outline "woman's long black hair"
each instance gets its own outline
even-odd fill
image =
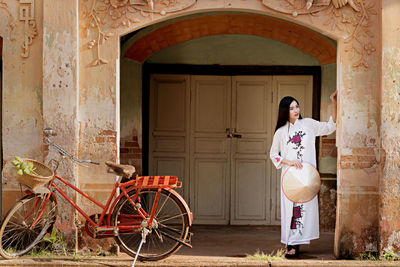
[[[280,101],[279,108],[277,124],[275,130],[275,132],[281,127],[285,125],[289,119],[290,109],[290,105],[294,100],[299,106],[299,102],[294,98],[290,96],[286,96]],[[299,119],[302,119],[302,117],[300,113],[299,115]]]

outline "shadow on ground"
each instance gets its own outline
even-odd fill
[[[284,247],[280,242],[280,226],[200,226],[196,225],[190,229],[194,234],[192,241],[193,248],[182,247],[175,255],[200,256],[238,257],[245,257],[249,254],[253,254],[258,250],[268,254],[278,250]],[[312,241],[310,245],[305,245],[301,246],[300,259],[331,260],[335,259],[333,253],[334,237],[334,233],[327,233],[325,232],[320,234],[320,239]]]

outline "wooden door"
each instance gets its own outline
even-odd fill
[[[183,188],[176,190],[189,202],[189,133],[190,111],[190,76],[186,75],[158,75],[151,75],[150,84],[150,106],[149,167],[150,175],[172,175],[177,176],[183,183]]]
[[[268,145],[271,137],[271,114],[272,76],[238,76],[232,78],[232,126],[236,134],[232,139],[231,190],[232,188],[231,201],[231,224],[239,224],[266,225],[270,224],[270,170],[271,166],[269,156],[269,149]]]
[[[229,200],[230,190],[230,140],[226,135],[226,129],[230,128],[231,112],[231,78],[224,76],[192,76],[191,83],[191,129],[190,133],[191,137],[190,160],[191,158],[190,177],[190,206],[194,213],[194,223],[203,224],[229,224],[229,208],[230,204]]]

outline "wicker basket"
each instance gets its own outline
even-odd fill
[[[53,178],[54,174],[54,173],[50,168],[43,164],[34,160],[28,159],[23,159],[24,162],[32,162],[34,166],[34,170],[38,175],[39,176],[26,174],[20,175],[18,175],[17,180],[20,183],[25,185],[34,190],[35,189],[47,183]]]

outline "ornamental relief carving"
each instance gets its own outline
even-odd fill
[[[377,14],[375,10],[375,1],[357,0],[260,0],[264,6],[277,12],[293,16],[308,16],[313,24],[317,17],[320,24],[323,20],[323,25],[330,28],[331,31],[339,31],[343,37],[345,42],[345,52],[351,53],[351,57],[354,62],[353,68],[357,69],[360,68],[369,69],[367,57],[377,50],[372,41],[375,37],[370,29],[371,23],[371,17]],[[95,66],[108,63],[108,61],[102,57],[101,51],[101,47],[109,37],[113,36],[116,28],[123,27],[129,27],[133,24],[139,23],[148,18],[152,19],[154,15],[161,16],[174,12],[178,12],[196,5],[197,0],[82,0],[80,10],[80,25],[82,37],[90,39],[87,45],[87,49],[94,49],[95,58],[90,65]]]
[[[91,38],[87,45],[87,49],[94,49],[95,58],[90,65],[95,66],[108,63],[108,61],[101,56],[101,45],[110,37],[114,35],[114,29],[121,27],[128,27],[132,24],[141,22],[143,18],[152,18],[154,14],[162,15],[183,10],[192,6],[198,1],[196,0],[161,0],[157,1],[153,0],[83,0],[84,4],[80,8],[80,26],[83,36]],[[110,30],[107,31],[103,30],[106,28]]]
[[[21,55],[24,59],[29,57],[29,50],[30,52],[29,46],[32,44],[33,40],[37,35],[37,31],[34,10],[35,12],[34,0],[19,0],[20,5],[19,8],[19,20],[24,22],[24,38],[22,46],[22,51]]]
[[[345,46],[345,52],[351,53],[351,57],[354,61],[353,66],[354,69],[362,68],[367,69],[369,68],[367,57],[377,50],[372,41],[375,36],[370,30],[371,22],[371,17],[377,14],[375,10],[375,1],[357,0],[262,0],[263,4],[267,7],[281,13],[288,14],[295,16],[306,15],[310,17],[311,23],[315,17],[325,18],[323,25],[329,27],[331,31],[340,31],[344,37]]]
[[[9,39],[13,41],[15,40],[15,24],[14,19],[9,9],[9,7],[6,1],[7,0],[0,0],[0,9],[2,9],[6,11],[8,15],[8,22],[7,22],[9,30]]]

